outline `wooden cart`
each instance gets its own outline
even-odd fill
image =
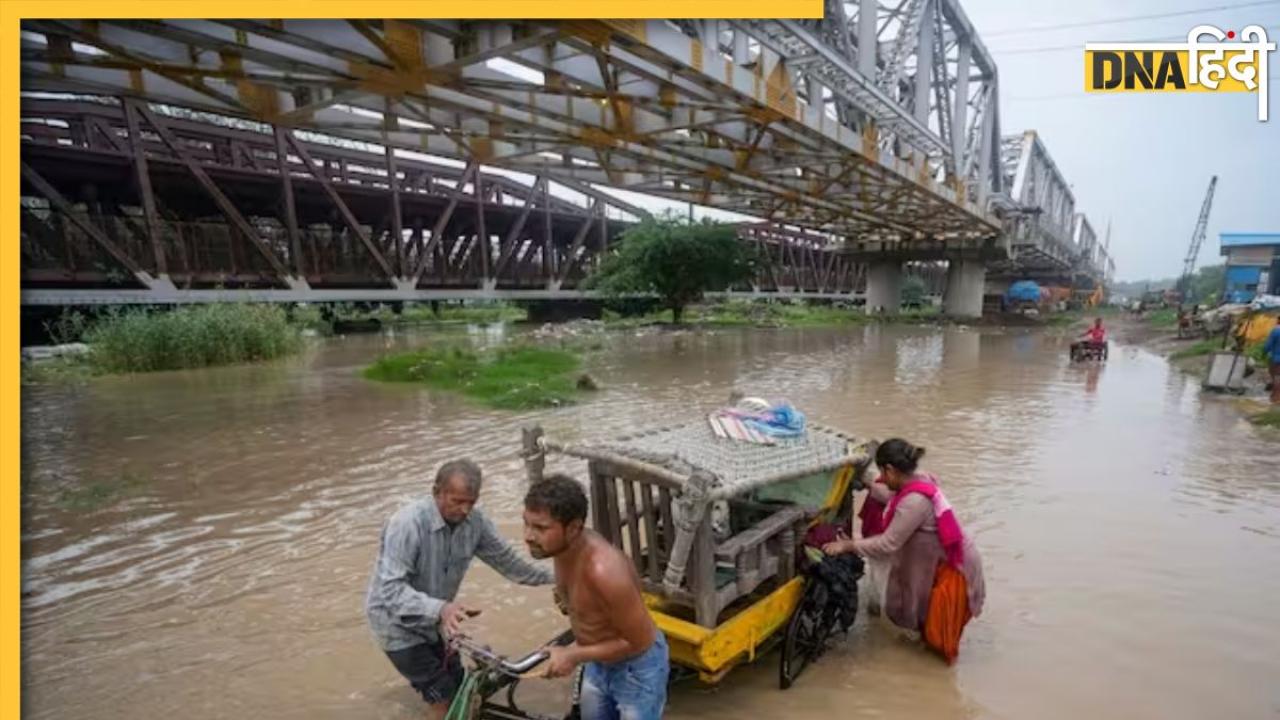
[[[808,528],[816,522],[838,522],[847,527],[852,511],[852,492],[870,462],[873,445],[836,430],[810,425],[802,438],[777,441],[776,445],[758,445],[716,437],[706,419],[599,442],[567,443],[546,436],[540,427],[526,428],[523,439],[525,465],[530,482],[540,481],[549,455],[586,460],[589,479],[592,527],[632,559],[643,581],[646,602],[657,625],[668,637],[673,664],[695,671],[704,682],[715,683],[737,664],[754,659],[766,644],[779,639],[779,630],[787,630],[780,674],[783,688],[821,652],[831,629],[827,598],[802,570],[801,543]]]

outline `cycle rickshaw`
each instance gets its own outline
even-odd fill
[[[834,633],[846,631],[855,618],[861,561],[853,555],[825,559],[818,548],[804,545],[806,533],[817,526],[850,528],[854,488],[861,485],[875,446],[834,429],[809,424],[802,437],[761,445],[718,437],[706,419],[642,432],[603,442],[567,443],[547,437],[539,426],[523,430],[523,455],[529,482],[540,481],[549,455],[585,460],[589,481],[590,525],[634,561],[651,615],[667,637],[674,672],[714,685],[732,669],[780,645],[779,684],[784,690],[823,653]],[[539,651],[512,662],[465,637],[456,646],[470,662],[468,717],[509,720],[542,718],[519,709],[514,695],[521,674],[540,664],[547,654]],[[555,641],[572,642],[567,632]]]

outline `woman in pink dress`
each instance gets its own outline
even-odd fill
[[[850,540],[838,540],[825,546],[824,551],[831,555],[854,552],[872,561],[887,561],[889,568],[884,597],[884,614],[897,626],[915,631],[923,630],[936,577],[941,565],[950,565],[963,574],[967,591],[968,613],[976,618],[981,612],[985,596],[985,586],[980,555],[972,540],[961,528],[939,488],[937,476],[917,470],[925,451],[902,439],[896,438],[880,444],[875,459],[883,481],[871,485],[871,498],[886,505],[883,531],[873,536]]]

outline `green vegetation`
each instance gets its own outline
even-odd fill
[[[1041,318],[1044,325],[1051,327],[1065,327],[1077,324],[1086,319],[1086,313],[1077,310],[1058,313],[1049,314]],[[1087,324],[1092,325],[1092,320],[1090,319]],[[1087,316],[1091,318],[1096,316]]]
[[[871,317],[867,319],[885,323],[913,325],[932,325],[944,319],[940,307],[926,306],[918,309],[905,310],[896,315]]]
[[[1265,369],[1269,367],[1270,361],[1265,350],[1265,343],[1261,341],[1245,347],[1245,355],[1251,358],[1261,367]]]
[[[1187,299],[1188,303],[1213,305],[1225,285],[1225,266],[1220,264],[1200,268],[1192,276],[1188,285]],[[1131,300],[1139,299],[1148,291],[1159,292],[1177,286],[1178,278],[1166,278],[1157,280],[1146,280],[1113,283],[1109,288],[1112,295],[1121,295]]]
[[[25,361],[21,363],[20,376],[20,384],[73,383],[84,382],[101,373],[90,361],[87,356],[71,356],[31,362]]]
[[[289,322],[298,327],[310,329],[323,336],[329,336],[333,334],[333,326],[331,317],[327,317],[318,305],[302,305],[291,308],[288,312]]]
[[[745,300],[729,300],[721,303],[689,306],[682,319],[690,323],[708,326],[745,327],[811,327],[856,324],[871,322],[860,307]],[[609,326],[631,327],[672,323],[674,319],[672,309],[660,309],[639,316],[625,317],[606,310],[604,318]]]
[[[1175,360],[1204,356],[1222,349],[1222,340],[1219,338],[1208,338],[1197,342],[1172,354],[1171,358]]]
[[[903,306],[915,308],[922,306],[927,290],[927,286],[923,278],[916,275],[909,275],[904,279],[901,289],[901,301]]]
[[[112,312],[97,320],[83,334],[91,349],[86,359],[98,370],[105,372],[142,372],[213,366],[272,359],[296,352],[302,346],[298,329],[289,323],[283,310],[277,306],[234,303],[184,307],[165,312],[134,310]]]
[[[1249,419],[1253,424],[1263,427],[1280,428],[1280,408],[1275,408],[1263,412],[1252,415]]]
[[[272,359],[296,352],[302,345],[299,328],[288,321],[285,311],[276,306],[235,303],[185,307],[164,311],[141,309],[111,310],[95,318],[76,312],[67,313],[48,325],[50,336],[56,344],[82,341],[90,347],[86,354],[22,364],[22,381],[30,383],[84,380],[98,374],[157,371],[214,366]]]
[[[1175,328],[1177,325],[1177,311],[1173,308],[1164,308],[1151,312],[1147,317],[1147,322],[1154,327],[1161,328]]]
[[[508,303],[460,304],[449,304],[441,302],[434,306],[430,303],[422,303],[406,306],[397,314],[390,305],[373,305],[350,303],[336,303],[323,310],[317,305],[299,307],[293,310],[291,317],[292,322],[312,329],[323,335],[333,335],[335,322],[359,323],[376,320],[383,325],[419,325],[486,324],[504,322],[520,322],[527,319],[527,310]]]
[[[373,319],[385,324],[411,323],[458,324],[522,321],[526,315],[524,309],[503,303],[476,305],[440,305],[438,315],[429,304],[413,305],[396,315],[389,306],[361,307],[347,302],[325,309],[315,304],[286,309],[281,306],[231,303],[184,307],[170,310],[114,309],[95,317],[78,312],[65,313],[46,327],[54,344],[85,342],[91,349],[84,355],[23,363],[21,375],[23,383],[80,382],[99,374],[156,371],[213,366],[267,360],[297,352],[302,346],[301,329],[308,328],[322,335],[332,335],[334,320],[359,322]]]
[[[1171,359],[1182,359],[1207,355],[1224,349],[1222,337],[1206,338],[1172,354]],[[1263,343],[1256,343],[1245,347],[1244,355],[1252,359],[1265,370],[1268,365],[1266,356],[1263,347]]]
[[[111,480],[97,480],[62,491],[57,497],[57,505],[65,510],[76,512],[92,512],[103,508],[116,502],[137,490],[142,484],[142,477],[124,469],[119,477]]]
[[[1201,268],[1189,279],[1187,298],[1188,303],[1205,304],[1213,304],[1225,285],[1225,265],[1214,265]]]
[[[458,392],[491,407],[516,410],[555,406],[571,403],[578,393],[572,374],[580,364],[578,356],[572,352],[525,346],[519,346],[479,352],[453,347],[431,347],[381,358],[363,372],[366,378],[379,381],[420,383],[436,389]]]
[[[665,217],[646,220],[626,231],[616,249],[586,281],[586,287],[598,289],[608,298],[634,294],[654,294],[671,311],[673,322],[681,323],[685,307],[700,300],[705,292],[726,290],[751,278],[755,271],[756,260],[753,248],[739,240],[736,229],[731,225],[707,221],[693,222],[669,214]]]
[[[787,303],[762,303],[747,301],[732,301],[699,309],[698,321],[715,325],[765,325],[785,327],[807,327],[867,323],[869,319],[861,308]]]

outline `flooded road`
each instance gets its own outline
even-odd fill
[[[522,424],[540,421],[554,437],[597,437],[702,414],[736,390],[789,399],[814,420],[881,439],[900,434],[929,449],[924,465],[941,476],[950,499],[984,553],[988,587],[987,612],[967,628],[958,665],[950,669],[863,614],[844,641],[785,692],[777,690],[777,654],[733,672],[716,691],[677,685],[668,706],[671,718],[1280,718],[1280,617],[1280,438],[1249,426],[1228,402],[1200,396],[1198,382],[1138,347],[1114,347],[1105,369],[1070,367],[1064,339],[1034,332],[878,327],[850,329],[717,331],[710,334],[612,335],[587,364],[606,389],[577,407],[523,414],[488,411],[422,389],[367,383],[357,371],[381,352],[434,336],[370,336],[328,339],[300,357],[272,365],[110,378],[82,387],[23,388],[23,703],[25,718],[419,718],[421,703],[378,650],[365,625],[361,604],[382,521],[401,503],[425,491],[438,464],[459,455],[476,458],[487,473],[481,504],[508,537],[518,538],[524,472],[516,454]],[[503,651],[523,653],[563,627],[547,589],[512,588],[477,561],[464,584],[463,596],[485,609],[474,632]],[[530,705],[550,712],[565,688],[538,683]],[[490,341],[501,330],[473,330],[475,340]]]

